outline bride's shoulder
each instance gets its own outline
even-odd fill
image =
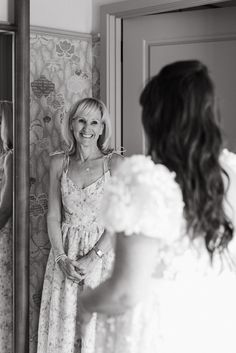
[[[141,233],[147,236],[155,237],[165,237],[167,233],[170,233],[169,224],[170,218],[178,229],[182,217],[183,203],[181,190],[175,179],[175,174],[171,172],[164,166],[160,164],[155,164],[150,158],[143,155],[134,155],[131,157],[126,157],[121,163],[107,185],[105,190],[103,202],[103,209],[104,221],[107,229],[113,232],[120,232],[124,231],[126,235],[136,234]]]
[[[176,176],[174,172],[171,172],[168,168],[161,164],[155,164],[152,160],[150,156],[140,155],[132,155],[134,156],[124,158],[120,164],[116,171],[115,176],[120,179],[125,183],[133,185],[136,183],[140,185],[140,184],[144,184],[149,185],[153,188],[161,186],[163,189],[163,186],[179,188],[179,187],[175,180]]]
[[[224,166],[226,166],[230,168],[236,173],[236,153],[232,152],[227,149],[223,149],[223,150],[220,156],[220,161],[224,168]]]

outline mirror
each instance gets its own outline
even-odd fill
[[[0,350],[2,353],[13,352],[13,261],[13,240],[12,225],[13,203],[13,96],[14,98],[13,89],[14,85],[13,78],[14,77],[13,70],[14,66],[13,61],[13,57],[14,34],[11,32],[2,31],[0,34],[0,121],[1,125],[0,144],[0,269],[1,267],[0,278],[1,283],[0,290]]]
[[[8,116],[13,114],[13,120],[9,119],[5,121],[13,123],[13,143],[14,151],[11,155],[13,162],[13,172],[9,173],[13,181],[11,186],[12,192],[9,198],[5,198],[8,201],[13,199],[13,203],[11,209],[12,228],[9,232],[10,236],[3,238],[0,231],[1,244],[0,249],[0,278],[1,282],[0,289],[0,353],[27,353],[29,341],[28,334],[28,324],[29,320],[28,311],[28,280],[29,236],[28,209],[29,211],[29,154],[27,141],[29,140],[29,66],[29,4],[30,0],[6,0],[1,6],[1,10],[6,7],[6,16],[1,16],[0,25],[0,100],[4,101],[1,107],[5,106]],[[0,137],[0,156],[3,151],[3,145]],[[12,246],[7,246],[7,240],[12,242]],[[3,248],[5,244],[7,248],[8,254]],[[11,108],[13,113],[8,114]],[[8,260],[4,261],[4,256]],[[6,301],[6,306],[2,300]]]

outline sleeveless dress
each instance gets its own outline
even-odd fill
[[[9,219],[5,226],[0,230],[0,284],[1,282],[0,291],[0,316],[1,314],[0,323],[0,353],[11,353],[12,351],[13,315],[12,309],[13,307],[13,263],[12,240],[12,219]],[[0,161],[0,191],[4,182],[4,173],[3,166],[5,157],[6,159],[6,154],[1,156]],[[6,153],[13,153],[10,151]]]
[[[103,209],[103,216],[105,227],[112,233],[125,232],[126,236],[135,236],[135,233],[154,238],[158,241],[158,247],[155,264],[150,281],[145,290],[145,299],[132,309],[119,316],[107,316],[99,314],[97,325],[96,353],[236,353],[235,341],[236,325],[236,231],[227,251],[222,254],[216,254],[212,265],[202,237],[191,240],[186,230],[186,223],[184,218],[182,193],[179,186],[175,180],[175,174],[170,172],[164,165],[155,165],[149,157],[137,155],[125,160],[107,185],[104,196]],[[225,204],[225,208],[236,229],[236,155],[225,150],[221,157],[222,164],[226,166],[229,173],[230,181]]]
[[[94,351],[95,337],[96,315],[94,314],[90,324],[89,324],[87,337],[81,340],[79,326],[77,300],[81,292],[86,286],[93,287],[97,286],[109,273],[112,266],[113,256],[113,250],[103,256],[102,261],[99,261],[93,273],[80,285],[66,278],[55,262],[53,254],[51,249],[48,260],[45,276],[41,304],[38,335],[38,353],[89,353]],[[104,191],[104,185],[110,177],[110,172],[108,168],[110,155],[104,156],[103,165],[103,175],[93,183],[83,188],[78,187],[70,178],[68,174],[69,156],[65,156],[65,161],[61,179],[61,189],[63,212],[62,233],[64,249],[69,258],[76,260],[80,256],[86,255],[94,246],[101,236],[104,231],[103,224],[100,215],[101,207],[101,203]]]

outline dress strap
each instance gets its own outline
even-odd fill
[[[111,170],[109,170],[108,159],[108,155],[105,155],[103,159],[103,176],[106,183],[107,179],[107,172]]]
[[[111,160],[113,153],[113,152],[110,153],[104,156],[103,168],[104,174],[105,176],[106,171],[109,171],[111,176]]]
[[[67,175],[69,167],[70,160],[70,156],[67,154],[65,154],[63,162],[63,170],[66,175]]]
[[[62,167],[62,172],[66,173],[67,174],[69,166],[70,158],[69,159],[69,154],[64,151],[57,151],[50,153],[50,157],[55,155],[59,155],[64,154],[63,158]]]

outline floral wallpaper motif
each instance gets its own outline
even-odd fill
[[[100,99],[100,36],[98,35],[94,35],[92,41],[92,49],[93,47],[92,53],[93,57],[92,74],[92,91],[93,97]]]
[[[50,160],[49,153],[63,148],[63,141],[61,135],[61,125],[68,109],[77,99],[93,95],[99,98],[99,68],[98,64],[99,50],[99,39],[93,40],[89,37],[81,38],[74,35],[46,34],[32,31],[30,45],[31,54],[30,73],[31,94],[30,107],[31,116],[30,133],[30,220],[31,232],[30,255],[30,353],[36,353],[38,319],[44,273],[50,246],[46,228],[47,197],[48,187],[48,172]]]

